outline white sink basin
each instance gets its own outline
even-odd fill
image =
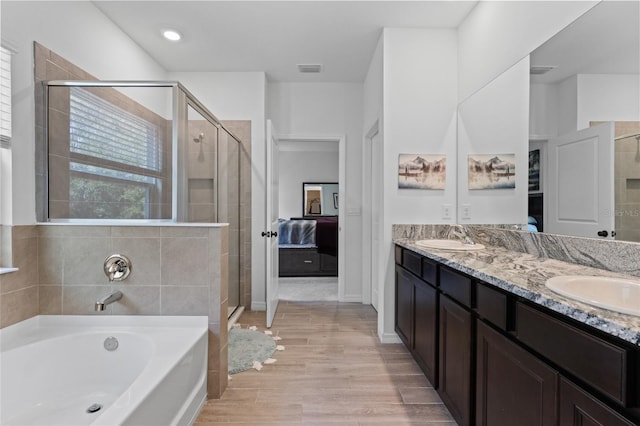
[[[548,279],[545,284],[551,290],[566,297],[570,298],[595,306],[626,314],[640,316],[640,281],[628,279],[591,276],[559,276]]]
[[[485,248],[485,246],[481,244],[466,244],[459,240],[441,239],[428,239],[422,240],[415,241],[415,244],[421,247],[429,249],[447,250],[458,251],[468,251],[481,250]]]

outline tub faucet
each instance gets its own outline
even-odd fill
[[[95,304],[95,311],[104,311],[107,305],[121,299],[123,295],[121,291],[115,291],[97,300]]]
[[[464,244],[471,245],[475,245],[475,243],[471,237],[471,236],[468,230],[464,225],[456,224],[457,225],[452,225],[453,235],[460,238],[463,242]]]

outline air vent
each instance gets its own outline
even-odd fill
[[[299,72],[304,73],[320,73],[322,70],[322,65],[320,64],[299,64],[297,65]]]
[[[530,70],[530,74],[533,75],[542,75],[558,67],[556,66],[531,66]]]

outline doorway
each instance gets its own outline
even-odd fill
[[[277,136],[279,151],[279,217],[284,221],[310,219],[304,210],[304,197],[303,184],[310,182],[332,182],[336,185],[323,185],[327,188],[338,188],[323,198],[323,205],[330,202],[332,215],[337,215],[337,256],[333,258],[337,263],[337,276],[279,277],[279,285],[282,289],[283,300],[317,301],[344,300],[344,236],[346,227],[344,202],[345,196],[345,136],[325,137],[318,137],[306,135]],[[323,261],[327,258],[320,254],[318,259]],[[285,258],[292,252],[289,248]]]

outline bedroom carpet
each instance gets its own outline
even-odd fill
[[[279,280],[279,299],[287,301],[338,301],[338,277],[281,277]]]

